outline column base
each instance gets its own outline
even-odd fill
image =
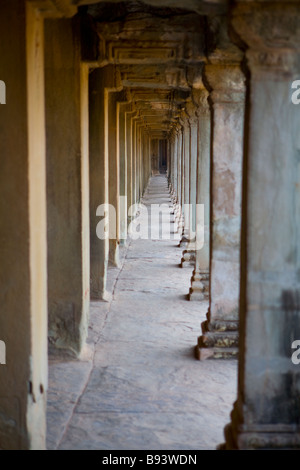
[[[188,237],[183,233],[183,234],[178,246],[181,247],[187,246],[188,245],[190,241]]]
[[[225,426],[224,433],[226,442],[218,446],[218,450],[299,450],[300,446],[300,438],[299,427],[291,425],[278,424],[270,425],[253,425],[249,426],[243,425],[236,426],[232,423],[230,423]]]
[[[104,291],[96,293],[97,292],[91,292],[91,301],[97,301],[110,302],[112,298],[112,294],[106,290],[104,290]]]
[[[191,280],[191,287],[189,293],[189,300],[192,301],[192,300],[199,301],[208,300],[209,298],[209,274],[207,273],[195,273],[195,271],[194,270],[194,274]]]
[[[110,265],[119,269],[121,268],[120,258],[119,249],[119,242],[117,241],[111,241],[110,246],[109,259],[109,263]]]
[[[238,329],[238,322],[232,322],[218,321],[210,322],[206,321],[201,324],[202,330],[202,335],[198,339],[198,344],[196,347],[196,356],[199,360],[212,359],[234,359],[238,357],[238,344],[239,340]]]
[[[196,260],[196,255],[195,250],[185,250],[184,252],[183,250],[183,255],[181,261],[181,268],[188,267],[195,264]]]
[[[226,349],[214,347],[215,348],[205,348],[201,347],[198,345],[196,345],[195,350],[195,355],[196,359],[201,361],[209,359],[236,359],[238,354],[238,350],[235,348],[228,348]]]

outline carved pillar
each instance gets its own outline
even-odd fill
[[[211,112],[208,100],[209,93],[203,86],[201,90],[194,91],[195,98],[198,105],[197,114],[198,118],[197,137],[198,144],[197,161],[197,192],[196,201],[197,205],[196,220],[196,250],[195,269],[191,281],[191,286],[189,296],[189,300],[207,300],[209,293],[209,273],[210,251],[210,185],[211,151]]]
[[[188,209],[189,213],[187,218],[188,224],[188,232],[189,236],[188,243],[181,259],[181,267],[189,267],[195,264],[195,245],[196,223],[196,211],[197,169],[198,143],[198,119],[195,113],[194,105],[191,103],[187,105],[187,110],[189,117],[188,121],[189,129],[189,185],[188,189],[189,195],[189,205]]]
[[[181,241],[180,242],[180,246],[189,242],[189,233],[190,225],[189,218],[190,214],[189,212],[190,190],[189,192],[190,184],[190,128],[188,119],[188,115],[185,115],[182,120],[183,136],[183,144],[182,167],[182,193],[183,197],[182,204],[183,228]]]
[[[300,339],[299,273],[300,269],[300,205],[299,182],[300,169],[299,150],[300,108],[291,102],[291,87],[294,80],[300,77],[299,45],[300,37],[299,2],[267,2],[257,5],[257,2],[241,2],[233,12],[232,23],[237,32],[248,45],[247,58],[251,76],[249,101],[250,105],[246,131],[248,135],[244,168],[244,181],[242,234],[240,325],[240,342],[238,396],[232,415],[232,422],[226,429],[226,449],[300,449],[299,415],[300,367],[292,363],[292,342]]]
[[[175,219],[178,226],[179,232],[182,226],[181,222],[182,212],[182,163],[183,141],[183,134],[182,127],[179,123],[177,126],[177,187],[176,194],[177,202],[175,215]]]
[[[171,151],[172,153],[171,146],[171,141],[169,138],[167,141],[167,175],[168,185],[170,188],[171,170]]]
[[[199,359],[237,356],[238,336],[238,317],[240,270],[240,243],[242,168],[245,93],[244,76],[239,65],[224,64],[210,64],[205,66],[205,76],[211,91],[211,97],[213,109],[212,177],[211,198],[211,221],[210,300],[207,321],[202,324],[202,332],[197,349],[197,354]]]
[[[178,137],[177,130],[174,126],[172,137],[172,144],[173,142],[172,149],[172,164],[171,162],[172,168],[172,197],[174,205],[174,211],[176,210],[177,198],[177,166],[178,150],[177,152],[178,144]]]
[[[179,197],[180,203],[179,207],[180,209],[180,215],[178,221],[178,226],[182,237],[182,233],[184,228],[184,213],[185,191],[185,167],[186,165],[185,154],[189,155],[189,142],[187,145],[186,153],[185,148],[186,144],[185,135],[184,123],[181,118],[180,123],[181,127],[180,146],[181,144],[180,162],[180,193]]]
[[[189,167],[190,175],[190,183],[189,192],[190,210],[189,221],[190,227],[189,231],[190,235],[190,248],[187,248],[193,250],[194,253],[195,249],[195,244],[196,222],[196,210],[197,188],[197,174],[198,152],[198,119],[195,113],[196,109],[191,109],[189,122],[190,128],[190,169]]]

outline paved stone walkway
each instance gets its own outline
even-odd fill
[[[92,302],[89,344],[82,361],[50,360],[50,387],[48,405],[48,449],[121,450],[194,450],[215,449],[217,445],[223,442],[223,428],[229,421],[229,417],[236,394],[237,361],[197,361],[194,357],[194,347],[200,334],[200,324],[205,318],[207,307],[206,302],[189,302],[186,297],[189,289],[192,267],[181,269],[179,265],[183,248],[178,248],[178,234],[174,233],[176,224],[168,222],[170,200],[167,190],[166,178],[161,175],[152,178],[143,201],[148,208],[152,204],[164,204],[163,240],[158,239],[159,222],[152,219],[152,240],[131,240],[128,247],[121,250],[122,269],[113,268],[109,270],[109,289],[113,296],[109,303]],[[147,216],[142,209],[140,218],[144,227],[147,222]],[[166,239],[171,226],[171,239]]]

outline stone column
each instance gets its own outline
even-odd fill
[[[151,176],[151,134],[149,130],[148,131],[148,181]]]
[[[133,204],[133,119],[136,114],[136,111],[127,111],[126,114],[126,136],[127,158],[127,202],[128,224],[130,223],[131,219],[130,213],[130,209]]]
[[[107,90],[108,96],[107,119],[108,127],[107,127],[109,171],[109,203],[113,211],[110,217],[114,217],[114,220],[110,220],[109,239],[109,260],[113,266],[119,267],[120,263],[119,255],[120,235],[120,155],[118,149],[119,144],[117,131],[118,123],[117,103],[125,98],[122,92],[114,92]]]
[[[189,211],[188,222],[189,226],[188,228],[189,238],[188,243],[182,257],[181,263],[181,267],[190,267],[191,265],[195,265],[195,244],[196,222],[196,211],[197,169],[198,143],[198,119],[195,113],[194,105],[191,103],[187,105],[187,110],[189,117],[188,125],[189,123],[189,186],[188,190],[189,194]]]
[[[88,68],[81,65],[80,28],[79,19],[71,19],[45,20],[45,52],[46,56],[45,73],[47,164],[47,198],[48,238],[48,256],[49,342],[51,352],[59,350],[75,356],[79,355],[87,337],[90,292],[89,287],[89,209],[88,178],[89,168],[88,135]]]
[[[174,204],[174,209],[176,208],[177,200],[177,170],[178,164],[177,166],[178,149],[177,151],[178,145],[178,141],[177,132],[175,128],[173,129],[172,142],[173,142],[172,149],[172,163],[171,161],[172,169],[172,197]]]
[[[145,192],[149,179],[151,171],[150,170],[150,137],[145,128],[143,131],[143,157],[142,166],[143,186],[143,193]]]
[[[170,183],[171,173],[171,141],[169,138],[167,141],[167,176],[168,184]]]
[[[238,397],[232,415],[231,425],[226,428],[226,449],[300,449],[299,416],[300,368],[298,364],[299,354],[292,343],[300,338],[299,274],[300,270],[300,204],[299,183],[300,169],[299,150],[300,107],[292,103],[292,82],[300,77],[299,45],[300,37],[299,2],[270,2],[258,5],[253,2],[241,2],[233,12],[233,26],[249,47],[247,54],[248,65],[251,73],[246,148],[244,167],[244,184],[242,226],[239,377],[238,382]]]
[[[120,244],[122,245],[126,244],[127,237],[128,219],[128,204],[127,199],[128,195],[128,162],[131,167],[131,161],[129,161],[127,153],[128,147],[127,143],[126,120],[126,114],[131,108],[131,104],[127,102],[118,102],[117,105],[118,125],[117,130],[117,141],[118,145],[117,149],[119,153],[120,171]],[[129,182],[131,185],[131,180]]]
[[[176,207],[175,218],[179,231],[181,228],[181,224],[182,208],[181,210],[182,202],[181,198],[182,194],[182,159],[183,141],[183,137],[182,126],[178,124],[177,127],[177,163],[176,186],[176,203],[177,201]]]
[[[114,93],[107,89],[107,96],[108,104],[106,112],[107,126],[106,130],[107,134],[108,154],[108,163],[109,169],[108,176],[109,198],[109,203],[111,210],[109,224],[109,261],[112,266],[119,267],[119,246],[120,224],[120,189],[119,156],[117,149],[117,101],[121,97],[119,93]]]
[[[240,237],[241,215],[242,164],[243,148],[245,87],[244,82],[244,76],[239,65],[223,64],[205,65],[205,77],[212,91],[211,96],[213,111],[212,175],[211,200],[211,223],[210,300],[207,321],[202,324],[202,332],[197,349],[197,355],[198,359],[228,357],[236,357],[238,352],[238,326],[240,267]]]
[[[180,246],[182,246],[189,242],[190,216],[189,210],[190,196],[190,190],[189,192],[190,184],[190,128],[187,114],[185,115],[182,121],[183,127],[183,166],[182,171],[183,195],[182,208],[183,222],[183,226],[182,237],[180,242]]]
[[[143,125],[141,121],[140,121],[138,125],[138,146],[137,171],[138,191],[138,203],[140,203],[142,195],[142,133]]]
[[[189,233],[190,231],[190,241],[191,247],[194,252],[195,248],[194,241],[195,243],[196,223],[196,213],[197,175],[198,153],[198,118],[193,108],[190,113],[189,126],[190,124],[190,186],[189,190],[190,210],[189,222],[190,226]]]
[[[196,213],[196,250],[195,269],[191,281],[189,300],[207,300],[209,292],[210,231],[210,182],[211,138],[211,113],[208,101],[208,92],[204,87],[193,94],[197,95],[196,99],[198,104],[197,114],[198,118],[197,135],[198,146],[197,161],[197,193],[196,200],[198,209]]]
[[[185,143],[186,145],[185,139],[185,135],[183,122],[184,121],[180,120],[181,130],[181,137],[180,135],[181,143],[181,152],[180,173],[180,211],[179,226],[179,230],[182,232],[184,227],[184,212],[185,190]],[[187,154],[189,155],[189,144],[187,150],[188,150]],[[182,233],[181,234],[182,237]]]
[[[140,119],[138,115],[133,119],[133,138],[132,136],[133,152],[132,172],[133,178],[132,177],[133,197],[133,205],[137,205],[138,201],[137,180],[137,155],[138,151],[137,142],[137,124],[139,119]],[[136,214],[131,214],[134,215]]]
[[[108,145],[109,143],[108,136],[108,100],[109,92],[120,88],[114,66],[108,66],[103,68],[93,70],[90,74],[89,94],[90,126],[90,147],[89,151],[90,157],[90,247],[91,279],[90,283],[91,287],[91,298],[95,300],[109,300],[109,295],[106,290],[107,273],[109,254],[109,161]],[[104,227],[106,231],[102,234]]]
[[[43,18],[40,13],[25,1],[11,0],[1,2],[0,35],[1,79],[6,85],[6,105],[1,105],[0,120],[0,211],[1,215],[0,234],[1,261],[0,266],[0,296],[1,304],[0,327],[0,340],[6,344],[6,365],[0,365],[0,450],[44,450],[46,431],[46,406],[48,382],[47,341],[47,239],[46,212],[46,164],[44,78],[44,39]]]
[[[139,204],[140,198],[140,179],[139,175],[140,163],[140,117],[139,117],[136,123],[136,140],[135,144],[136,148],[135,163],[135,171],[136,191],[136,203]]]

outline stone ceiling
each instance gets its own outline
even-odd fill
[[[141,117],[145,126],[154,137],[165,138],[185,107],[186,100],[190,98],[192,87],[200,80],[202,68],[206,58],[207,17],[203,13],[209,13],[218,7],[219,14],[224,5],[224,1],[215,1],[185,0],[185,2],[172,0],[122,1],[92,1],[77,0],[77,5],[86,5],[79,10],[91,17],[98,36],[98,63],[102,66],[109,64],[117,66],[121,81],[129,99],[133,102]]]

